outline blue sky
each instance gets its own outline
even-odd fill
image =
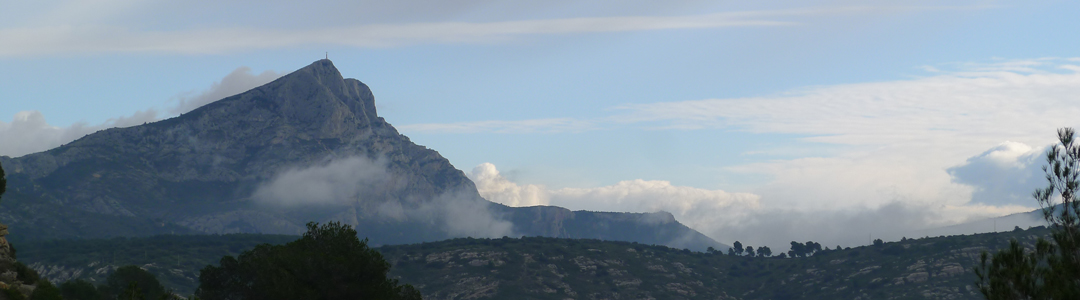
[[[1069,34],[1080,29],[1079,4],[1066,1],[761,1],[750,4],[728,1],[511,1],[323,1],[301,4],[284,1],[193,1],[169,4],[135,1],[43,1],[0,3],[0,151],[0,155],[18,155],[45,150],[104,127],[133,125],[172,116],[189,108],[255,86],[329,55],[344,76],[362,80],[374,90],[380,114],[415,142],[437,150],[473,178],[489,200],[516,205],[553,204],[579,209],[627,211],[671,211],[679,220],[723,242],[784,245],[786,240],[812,238],[826,244],[855,244],[850,227],[893,239],[917,229],[1033,209],[1037,204],[1018,191],[1032,187],[1037,154],[1053,141],[1055,127],[1074,126],[1080,85],[1080,41]],[[787,222],[771,222],[779,214]],[[1015,181],[1017,188],[1000,187]]]

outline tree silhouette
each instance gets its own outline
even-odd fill
[[[320,226],[316,223],[307,223],[308,230],[301,239],[282,245],[263,244],[242,253],[236,258],[229,256],[222,258],[218,267],[208,266],[202,269],[199,277],[200,285],[196,293],[203,300],[234,299],[408,299],[420,299],[420,293],[409,285],[400,285],[397,280],[386,277],[390,267],[380,253],[367,246],[367,240],[360,240],[351,226],[332,222]]]
[[[82,279],[78,279],[62,283],[59,287],[60,292],[63,298],[67,300],[102,300],[106,299],[93,284]]]
[[[791,247],[789,251],[788,250],[788,255],[793,258],[798,257],[805,257],[806,253],[805,246],[803,244],[793,241],[791,242],[790,243]]]
[[[742,255],[744,251],[743,244],[740,242],[739,241],[735,241],[733,245],[734,247],[734,251],[735,255]]]
[[[3,169],[2,165],[0,165],[0,198],[2,198],[2,196],[6,191],[6,176]]]
[[[746,246],[746,248],[745,250],[747,254],[746,255],[750,257],[754,257],[756,255],[755,252],[754,248],[751,246]]]
[[[767,246],[762,246],[757,249],[758,256],[764,257],[768,257],[772,255],[772,253],[771,249]]]
[[[130,265],[118,268],[111,274],[107,277],[105,285],[98,288],[107,299],[158,299],[167,294],[165,288],[161,285],[156,276],[134,265]]]
[[[809,256],[817,252],[823,251],[820,243],[813,242],[811,241],[807,241],[804,248],[805,254],[807,256]]]

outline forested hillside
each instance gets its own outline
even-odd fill
[[[629,299],[642,298],[675,299],[980,299],[971,269],[982,250],[1003,248],[1012,237],[1030,245],[1037,236],[1045,236],[1049,231],[1042,227],[1012,232],[914,239],[847,249],[822,251],[804,258],[750,257],[698,252],[636,243],[534,237],[491,239],[456,239],[438,242],[376,248],[394,265],[390,274],[419,288],[427,299]],[[227,255],[235,255],[260,243],[285,243],[298,237],[291,236],[242,234],[210,236],[170,236],[24,243],[17,246],[20,260],[55,282],[76,278],[100,280],[113,268],[131,264],[143,266],[161,278],[163,284],[185,295],[194,290],[199,269]]]

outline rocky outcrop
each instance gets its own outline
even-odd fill
[[[8,230],[8,226],[0,223],[0,291],[0,300],[8,300],[7,293],[14,292],[21,294],[26,298],[29,298],[35,289],[35,282],[24,282],[20,280],[17,267],[17,263],[14,250],[7,240]]]

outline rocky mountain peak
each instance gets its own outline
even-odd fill
[[[228,120],[237,120],[236,126],[272,126],[283,136],[296,136],[302,139],[346,138],[353,135],[364,135],[370,132],[358,132],[389,127],[378,117],[372,92],[366,85],[355,79],[345,79],[330,60],[323,59],[250,91],[220,100],[192,111],[178,119],[200,119],[202,123],[221,123]],[[383,131],[374,133],[394,135],[396,131]]]
[[[0,162],[11,172],[11,188],[24,199],[19,209],[0,213],[0,220],[35,230],[38,237],[80,237],[124,236],[172,233],[179,226],[195,232],[208,233],[248,232],[297,234],[308,221],[341,220],[364,230],[363,234],[379,244],[422,242],[474,234],[479,236],[516,234],[585,238],[604,238],[670,245],[675,240],[694,241],[692,248],[701,249],[718,243],[677,222],[668,214],[657,217],[641,214],[574,212],[561,208],[512,208],[484,201],[472,182],[437,152],[412,142],[377,115],[372,90],[356,79],[345,79],[330,60],[323,59],[249,91],[218,100],[176,117],[144,125],[100,131],[55,149],[16,158],[0,157]],[[85,224],[132,229],[104,233]],[[328,194],[329,200],[316,200],[316,194]],[[45,229],[61,227],[72,229],[62,232]]]

